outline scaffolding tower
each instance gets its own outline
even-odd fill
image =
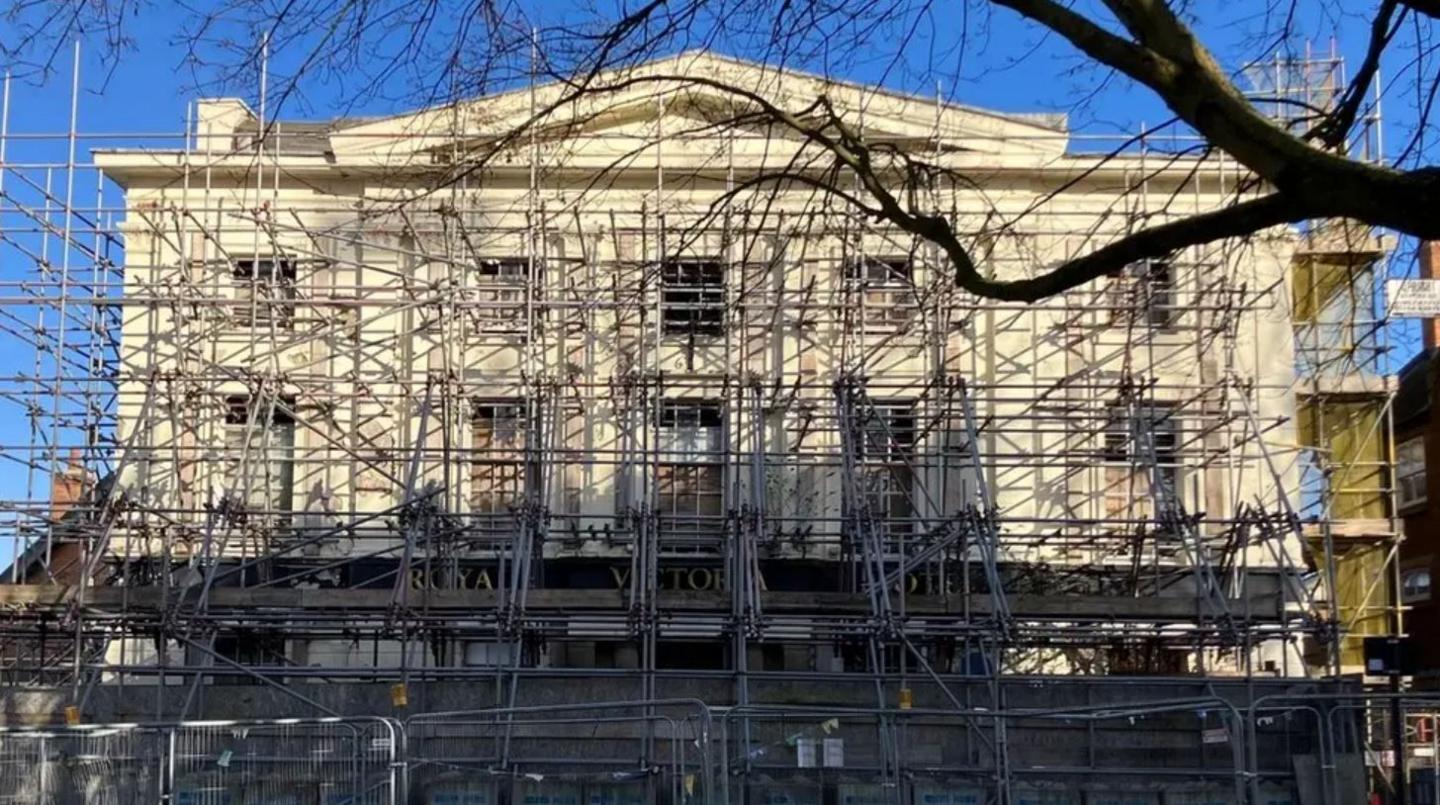
[[[7,685],[53,690],[78,714],[146,712],[155,722],[206,717],[236,682],[274,692],[276,707],[339,715],[323,683],[385,686],[397,711],[434,706],[426,691],[453,682],[508,716],[492,727],[497,767],[523,771],[524,709],[573,687],[572,701],[635,701],[647,725],[673,700],[692,696],[722,707],[742,746],[730,774],[773,775],[786,729],[784,705],[868,720],[874,778],[899,791],[917,775],[907,716],[958,714],[969,760],[940,770],[975,777],[1001,803],[1050,774],[1018,760],[1028,688],[1066,689],[1080,711],[1125,679],[1261,695],[1269,684],[1339,685],[1357,661],[1347,642],[1367,617],[1399,618],[1387,580],[1394,566],[1384,319],[1373,307],[1388,251],[1372,231],[1339,223],[1181,252],[1035,304],[999,303],[960,291],[936,248],[810,193],[764,194],[747,185],[766,136],[666,114],[699,102],[673,90],[650,92],[634,130],[532,129],[497,162],[474,166],[488,123],[463,103],[432,113],[420,130],[274,120],[235,101],[197,102],[182,137],[84,134],[76,93],[69,130],[53,137],[11,134],[8,85],[0,125],[0,329],[11,357],[0,392],[26,427],[7,431],[3,454],[24,472],[8,486],[3,675]],[[1035,174],[1075,172],[1109,194],[1097,209],[1057,192],[993,204],[954,183],[933,189],[933,205],[973,234],[972,251],[994,276],[1020,276],[1137,226],[1254,193],[1241,166],[1180,137],[1144,133],[1115,151],[1044,120],[997,117],[996,148],[1027,148]],[[976,158],[947,115],[980,113],[930,101],[934,130],[902,144],[941,162]],[[399,148],[406,158],[346,168],[345,156]],[[598,187],[586,148],[622,164]],[[501,98],[523,110],[548,90],[533,85]],[[1379,566],[1346,564],[1357,545],[1380,554]],[[1364,595],[1344,601],[1347,572],[1370,583]],[[663,755],[664,731],[646,733],[645,758]],[[717,149],[696,164],[690,143]]]

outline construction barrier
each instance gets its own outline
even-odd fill
[[[388,805],[401,802],[400,729],[394,721],[377,718],[353,719],[290,719],[255,721],[211,721],[170,724],[118,724],[0,730],[0,802],[21,805],[136,805],[152,803],[187,805]]]
[[[1258,697],[1246,707],[1204,698],[1008,711],[975,708],[878,710],[780,706],[712,707],[691,699],[556,705],[415,714],[403,721],[380,717],[69,725],[0,729],[0,805],[665,805],[740,803],[786,805],[1347,805],[1407,781],[1412,803],[1436,803],[1439,697],[1374,693],[1324,695],[1311,692]],[[1191,762],[1175,766],[1176,750],[1188,746]],[[1396,735],[1404,735],[1404,751],[1393,751]]]

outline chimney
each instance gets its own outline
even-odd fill
[[[1440,269],[1440,241],[1420,241],[1419,272],[1420,278],[1428,280],[1440,278],[1437,274]],[[1421,326],[1424,346],[1427,350],[1440,345],[1440,320],[1432,318],[1421,319]]]
[[[197,103],[195,125],[196,148],[200,153],[225,154],[237,148],[234,132],[243,125],[255,121],[255,115],[242,100],[231,98],[200,99]]]
[[[92,474],[85,469],[81,449],[73,448],[69,454],[66,468],[52,476],[52,504],[51,519],[58,522],[71,509],[84,498],[91,484]]]

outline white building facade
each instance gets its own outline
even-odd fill
[[[202,648],[168,643],[165,663],[309,668],[314,678],[447,668],[456,674],[555,669],[821,674],[1133,674],[1306,675],[1302,652],[1315,627],[1305,545],[1284,517],[1296,478],[1294,360],[1288,280],[1298,238],[1285,230],[1186,250],[1036,303],[999,302],[963,292],[940,249],[856,208],[847,195],[870,200],[852,173],[793,129],[754,123],[728,84],[797,110],[823,96],[872,146],[931,166],[923,182],[886,167],[881,174],[949,221],[987,277],[1030,278],[1136,229],[1223,207],[1250,190],[1233,162],[1144,149],[1094,156],[1053,116],[1000,114],[695,53],[637,68],[626,87],[566,100],[564,85],[544,85],[393,118],[317,123],[263,120],[238,100],[200,101],[185,149],[100,152],[96,161],[128,194],[118,478],[128,511],[109,541],[106,564],[121,585],[160,578],[193,596],[191,614],[265,600],[268,616],[200,631]],[[127,667],[159,662],[153,640],[115,642],[110,660]],[[326,622],[311,599],[334,590],[354,618]],[[463,597],[469,614],[415,615],[450,594]],[[522,127],[534,109],[554,109],[540,126]]]

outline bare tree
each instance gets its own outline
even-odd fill
[[[1440,168],[1426,163],[1423,139],[1437,85],[1430,62],[1430,32],[1440,9],[1435,0],[1380,0],[1361,12],[1330,0],[1273,0],[1262,9],[1204,10],[1179,0],[1106,0],[1073,4],[1055,0],[780,0],[651,0],[636,7],[600,8],[580,4],[555,12],[494,0],[472,0],[458,6],[401,0],[295,0],[284,3],[232,0],[192,10],[175,27],[198,77],[221,83],[248,79],[265,51],[280,86],[277,103],[303,99],[304,80],[330,79],[348,104],[383,98],[429,104],[475,96],[539,77],[565,87],[520,125],[467,152],[465,170],[477,170],[586,97],[630,91],[641,85],[690,85],[734,99],[708,126],[767,125],[786,129],[813,149],[805,161],[747,181],[747,187],[804,185],[938,247],[952,265],[955,284],[977,295],[1005,300],[1038,300],[1121,270],[1137,261],[1305,220],[1339,217],[1421,238],[1440,238]],[[1175,116],[1173,124],[1203,139],[1202,153],[1223,152],[1249,172],[1247,189],[1222,208],[1198,214],[1157,217],[1029,278],[1002,280],[987,276],[973,255],[974,237],[926,199],[924,189],[938,180],[973,183],[927,157],[925,150],[870,140],[851,109],[842,110],[823,93],[798,103],[710,76],[632,70],[639,64],[685,49],[716,47],[779,66],[807,66],[840,75],[863,54],[892,71],[927,80],[952,68],[984,42],[986,21],[1016,14],[1042,36],[1059,38],[1104,81],[1116,77],[1151,91]],[[1243,91],[1236,76],[1263,52],[1244,54],[1230,67],[1201,38],[1204,27],[1248,14],[1263,18],[1262,33],[1279,42],[1294,35],[1295,20],[1314,15],[1364,13],[1369,38],[1357,68],[1329,103],[1278,121]],[[0,50],[12,63],[46,67],[54,56],[45,43],[84,31],[100,33],[111,48],[124,48],[127,4],[106,2],[52,5],[16,2],[7,14],[18,34]],[[1382,60],[1402,59],[1409,86],[1415,88],[1418,127],[1390,166],[1354,157],[1349,146],[1374,97]]]

